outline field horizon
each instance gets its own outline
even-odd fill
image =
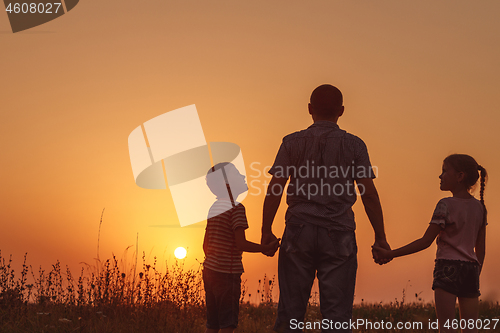
[[[205,323],[205,305],[201,274],[201,266],[196,270],[185,268],[183,262],[179,260],[167,267],[165,273],[160,272],[156,258],[152,264],[147,263],[143,254],[141,267],[134,265],[123,271],[124,262],[113,257],[104,261],[96,259],[96,265],[84,264],[79,276],[73,275],[69,269],[63,270],[58,260],[48,272],[40,267],[37,272],[27,262],[27,253],[24,257],[23,267],[19,275],[14,272],[12,255],[7,260],[0,251],[0,332],[190,332],[203,332]],[[402,299],[387,303],[367,303],[355,304],[353,315],[354,332],[378,331],[383,332],[402,331],[396,328],[400,325],[408,332],[436,332],[431,325],[437,321],[433,303],[419,301],[417,293],[414,300],[403,291]],[[275,293],[276,280],[265,277],[259,283],[257,294],[258,303],[250,303],[251,294],[243,283],[240,304],[240,323],[236,332],[272,332],[277,308]],[[312,292],[304,323],[305,332],[320,332],[320,326],[329,324],[321,321],[317,293]],[[480,320],[483,324],[489,321],[489,327],[499,328],[500,308],[499,303],[480,301]]]

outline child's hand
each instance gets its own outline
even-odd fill
[[[280,245],[280,238],[277,238],[270,243],[263,245],[264,249],[263,249],[262,253],[266,255],[266,256],[273,257]]]
[[[378,259],[389,260],[389,261],[393,259],[392,251],[390,250],[385,249],[379,246],[374,245],[373,247],[372,245],[372,251],[373,253]]]

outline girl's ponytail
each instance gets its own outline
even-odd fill
[[[487,212],[484,201],[484,194],[485,184],[487,176],[487,172],[486,172],[485,168],[480,165],[478,165],[478,169],[480,172],[480,202],[482,203],[484,211],[484,224],[486,224],[487,216]]]
[[[480,165],[476,162],[474,158],[468,155],[462,154],[452,154],[445,158],[444,163],[448,163],[455,171],[460,172],[464,172],[466,176],[464,180],[464,184],[469,191],[477,182],[480,175],[480,201],[483,207],[484,211],[484,218],[483,222],[486,224],[487,211],[484,202],[484,196],[485,184],[487,177],[487,173],[485,169]]]

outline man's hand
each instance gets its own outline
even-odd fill
[[[272,257],[273,257],[280,245],[280,240],[282,239],[276,239],[270,243],[265,244],[261,244],[265,247],[267,247],[267,249],[261,252],[267,256]]]
[[[372,246],[372,253],[378,257],[380,261],[381,260],[389,260],[389,261],[393,259],[393,255],[391,251],[381,247],[380,247],[376,245]]]
[[[273,246],[269,251],[263,252],[266,256],[273,257],[279,247],[279,243],[280,239],[279,239],[271,232],[267,232],[262,234],[261,241],[261,245],[267,245],[272,244],[276,242],[278,243],[277,246]]]
[[[376,263],[380,265],[386,264],[392,260],[392,258],[388,258],[380,255],[380,251],[376,250],[378,249],[391,250],[391,248],[387,241],[385,239],[381,240],[376,240],[372,247],[372,255],[375,262]]]

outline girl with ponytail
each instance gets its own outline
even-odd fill
[[[421,238],[395,250],[388,250],[378,247],[372,249],[380,258],[389,260],[393,258],[408,255],[428,248],[437,237],[437,248],[432,289],[434,290],[436,311],[439,323],[440,332],[456,332],[452,328],[455,317],[455,305],[458,297],[461,318],[469,324],[462,332],[477,332],[475,325],[478,315],[479,295],[479,277],[484,261],[487,218],[487,212],[484,201],[484,194],[487,171],[481,166],[470,155],[454,154],[445,158],[443,162],[440,187],[441,191],[450,191],[453,196],[441,199],[435,209],[429,225],[425,233]],[[471,191],[479,180],[480,186],[480,201],[473,197]]]

